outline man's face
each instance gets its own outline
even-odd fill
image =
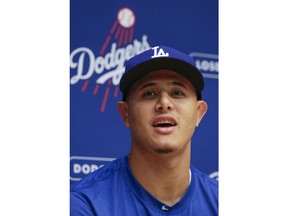
[[[126,126],[131,129],[132,139],[132,145],[145,151],[152,151],[160,153],[169,153],[179,151],[185,151],[189,145],[196,126],[199,124],[207,109],[207,104],[203,101],[197,101],[195,89],[192,85],[186,78],[175,72],[167,70],[157,70],[144,76],[135,83],[130,90],[128,97],[127,102],[119,102],[118,107]]]

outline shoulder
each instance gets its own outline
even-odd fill
[[[121,203],[121,198],[118,198],[123,194],[127,194],[128,189],[127,189],[125,180],[124,179],[125,171],[127,167],[127,157],[123,157],[115,160],[101,168],[88,175],[78,182],[71,185],[70,194],[70,209],[71,215],[86,215],[84,216],[97,215],[100,211],[104,215],[114,215],[109,213],[111,209],[111,211],[116,208],[112,207],[117,204]],[[119,202],[112,202],[112,201],[119,199]]]
[[[200,187],[205,188],[211,191],[213,191],[218,194],[218,186],[219,184],[217,180],[210,177],[208,175],[193,167],[191,169],[193,174],[192,175],[192,179],[194,173],[194,178],[195,178],[198,184],[196,184]]]
[[[191,167],[192,175],[192,180],[194,188],[193,199],[194,210],[200,215],[218,215],[218,181],[209,177],[208,175],[194,168],[192,169]],[[193,174],[194,176],[194,182],[193,179]]]
[[[123,158],[119,158],[115,160],[101,168],[91,173],[86,176],[81,180],[71,185],[70,190],[72,192],[80,192],[85,193],[85,191],[92,191],[89,189],[93,188],[95,192],[98,187],[102,187],[112,182],[114,178],[114,177],[118,175],[120,170],[123,165],[124,157]]]

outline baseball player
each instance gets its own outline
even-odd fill
[[[72,216],[88,216],[93,215],[104,216],[173,215],[214,216],[218,215],[218,182],[190,165],[191,153],[191,140],[196,128],[200,123],[207,110],[207,103],[202,100],[202,91],[204,87],[204,80],[191,57],[175,49],[164,46],[156,46],[133,57],[126,62],[125,71],[120,82],[120,87],[123,97],[122,101],[118,102],[118,110],[124,123],[131,133],[131,148],[128,155],[117,159],[85,177],[79,182],[71,186],[70,203]]]

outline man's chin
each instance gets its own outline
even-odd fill
[[[155,149],[155,152],[159,154],[167,154],[175,152],[177,150],[174,148],[169,148],[165,147],[167,148],[161,148]]]

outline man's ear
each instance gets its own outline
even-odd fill
[[[128,103],[125,101],[119,101],[117,105],[118,107],[118,111],[120,114],[124,123],[125,123],[126,127],[130,128],[129,127],[128,114]]]
[[[198,100],[200,101],[197,101],[197,110],[198,108],[197,119],[196,125],[198,128],[198,124],[199,125],[201,121],[208,109],[208,106],[206,102],[202,100]]]

